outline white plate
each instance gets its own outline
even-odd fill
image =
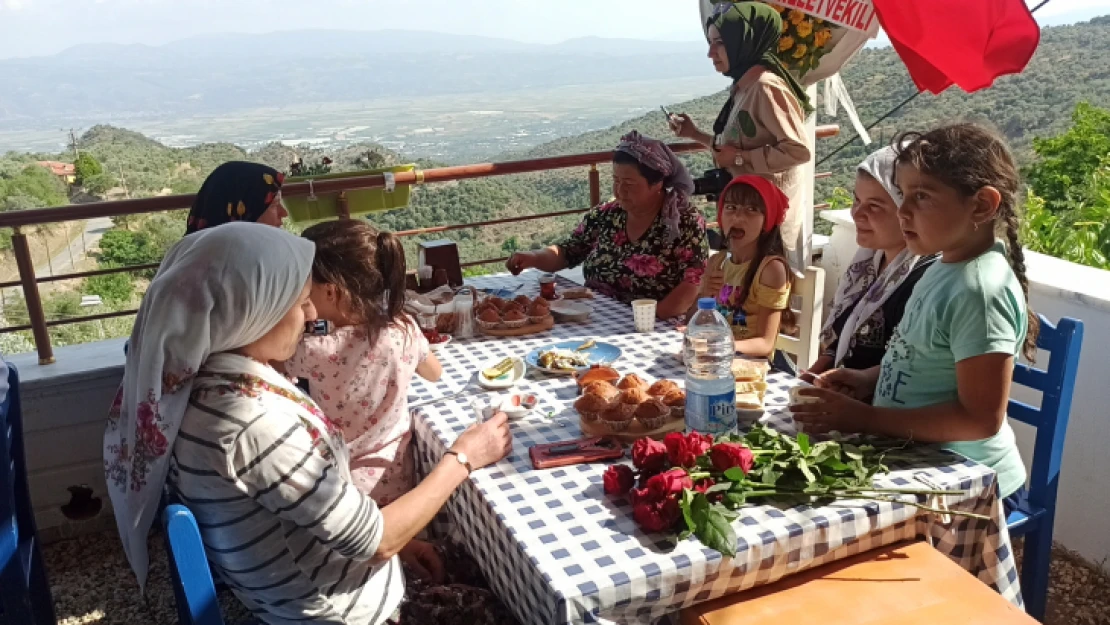
[[[587,320],[592,312],[592,306],[584,302],[575,300],[564,300],[551,303],[550,308],[552,313],[563,320],[579,322]]]
[[[477,381],[480,386],[489,389],[507,389],[512,387],[526,375],[527,367],[523,359],[517,357],[513,357],[514,367],[510,372],[498,378],[491,380],[484,375],[483,371],[501,362],[505,358],[500,358],[486,362],[479,366],[478,370]]]
[[[438,343],[429,343],[429,347],[432,352],[438,352],[444,347],[452,342],[453,339],[454,338],[448,335],[445,341]]]

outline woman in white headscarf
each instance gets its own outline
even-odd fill
[[[266,363],[290,358],[315,312],[309,296],[314,244],[278,229],[251,223],[233,223],[188,236],[171,249],[144,299],[134,326],[120,401],[111,410],[105,438],[106,477],[124,548],[142,586],[148,571],[146,540],[166,483],[197,518],[209,560],[217,573],[256,616],[270,625],[300,622],[379,624],[392,617],[405,591],[400,562],[441,577],[442,567],[430,546],[413,540],[472,469],[500,460],[512,446],[503,415],[465,432],[431,474],[410,493],[382,509],[352,486],[347,451],[339,431],[308,397]]]
[[[891,146],[872,153],[858,167],[851,213],[856,226],[858,251],[838,285],[832,308],[821,334],[822,354],[808,373],[816,375],[832,368],[866,369],[879,365],[892,334],[901,319],[907,301],[916,283],[938,256],[919,257],[907,249],[896,214],[903,197],[894,180],[896,152]]]

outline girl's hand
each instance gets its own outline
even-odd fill
[[[736,158],[739,151],[737,147],[727,143],[723,143],[713,147],[713,155],[715,163],[722,168],[726,168],[736,167]]]
[[[441,584],[445,577],[443,562],[432,544],[418,540],[412,540],[398,554],[403,563],[409,566],[419,576],[436,584]]]
[[[828,371],[814,378],[813,383],[817,388],[828,390],[842,394],[857,400],[866,400],[873,396],[878,379],[879,367],[865,370],[858,370],[843,368],[839,368]]]
[[[516,252],[510,257],[506,263],[507,269],[514,275],[518,275],[526,269],[533,268],[535,264],[533,253],[528,252]]]
[[[677,137],[694,140],[701,134],[696,125],[688,115],[683,113],[672,114],[668,121],[670,127],[672,131]]]
[[[789,406],[796,422],[804,426],[807,433],[823,434],[833,431],[844,433],[857,433],[867,430],[867,424],[873,420],[873,407],[836,391],[820,388],[803,388],[797,392],[803,397],[818,398],[818,402]]]

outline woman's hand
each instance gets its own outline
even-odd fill
[[[813,383],[816,387],[839,393],[857,400],[867,400],[873,396],[878,379],[879,367],[863,370],[843,368],[832,369],[814,378]]]
[[[874,418],[872,406],[841,393],[823,388],[804,388],[797,391],[801,397],[816,398],[817,402],[789,406],[796,421],[804,426],[807,433],[823,434],[833,431],[845,433],[856,433],[865,431]]]
[[[444,580],[445,574],[442,560],[432,544],[419,540],[412,540],[398,554],[403,563],[412,569],[419,577],[440,585]]]
[[[514,252],[506,263],[507,269],[514,275],[518,275],[524,270],[535,267],[535,255],[530,252]]]
[[[694,122],[687,114],[681,113],[677,114],[672,114],[669,119],[668,123],[672,131],[678,137],[692,140],[696,140],[700,137],[701,133]]]
[[[451,449],[455,451],[465,453],[470,463],[472,468],[476,470],[494,463],[507,456],[512,451],[512,438],[509,430],[507,414],[499,412],[490,419],[480,424],[475,425],[466,430],[456,441]]]

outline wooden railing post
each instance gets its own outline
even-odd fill
[[[345,191],[339,193],[337,200],[336,209],[338,219],[345,220],[350,219],[349,205],[347,196]]]
[[[40,365],[47,365],[55,362],[45,317],[43,310],[32,258],[27,238],[18,227],[13,228],[12,245],[20,277],[21,284],[38,355]]]
[[[600,198],[601,194],[600,185],[600,175],[596,164],[590,165],[589,178],[590,202],[590,208],[595,207],[600,204]]]

